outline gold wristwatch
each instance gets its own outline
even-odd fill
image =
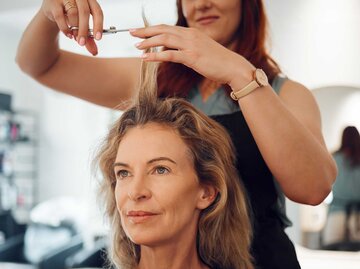
[[[269,85],[267,76],[266,76],[265,72],[261,69],[256,69],[254,72],[254,80],[250,82],[250,83],[240,90],[236,92],[232,91],[230,95],[232,99],[237,100],[247,95],[256,89],[260,87],[268,86]]]

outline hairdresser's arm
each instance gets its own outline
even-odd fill
[[[96,104],[108,107],[114,107],[132,96],[139,76],[140,60],[133,58],[109,59],[104,59],[79,55],[61,50],[58,43],[59,31],[58,25],[52,21],[40,10],[33,19],[25,31],[19,45],[16,60],[20,68],[25,72],[41,83],[55,90],[78,97]]]
[[[326,148],[321,132],[320,116],[318,108],[314,99],[310,92],[302,85],[289,81],[284,86],[279,98],[270,86],[260,88],[239,100],[243,113],[265,161],[280,184],[287,197],[297,202],[315,205],[321,202],[329,193],[336,176],[336,165]],[[241,56],[225,48],[196,29],[160,25],[137,30],[131,34],[140,37],[148,37],[138,47],[143,50],[148,47],[163,46],[174,49],[156,53],[146,54],[145,61],[168,61],[181,63],[188,66],[209,79],[230,85],[233,90],[237,91],[247,85],[253,78],[254,66]]]
[[[280,93],[280,99],[269,86],[261,88],[240,99],[239,102],[246,120],[265,161],[280,184],[287,197],[296,202],[314,205],[321,203],[331,190],[337,171],[335,162],[327,150],[322,135],[320,114],[316,103],[310,91],[303,86],[293,81],[286,81]],[[230,84],[235,91],[247,84],[251,79],[252,68],[249,66],[247,79],[233,77],[235,78]],[[247,64],[243,63],[243,70],[237,72],[244,74]]]

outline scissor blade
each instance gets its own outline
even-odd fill
[[[108,29],[103,29],[102,31],[103,35],[110,34],[114,34],[120,32],[126,32],[130,30],[128,29],[116,29],[115,27],[111,27]],[[88,29],[88,36],[90,37],[94,37],[94,30],[92,29]],[[79,27],[75,26],[71,27],[70,26],[70,30],[79,30]]]
[[[128,29],[115,29],[117,30],[109,29],[104,29],[103,32],[103,34],[111,34],[115,33],[113,34],[120,32],[126,32],[130,30]]]

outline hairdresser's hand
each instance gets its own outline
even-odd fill
[[[103,12],[96,0],[44,0],[41,8],[46,17],[51,21],[56,23],[61,32],[63,32],[66,36],[70,38],[74,37],[81,47],[85,45],[87,49],[91,54],[96,55],[97,53],[97,46],[93,38],[88,37],[89,22],[90,14],[93,18],[93,26],[95,38],[96,40],[100,40],[103,27]],[[72,31],[68,28],[73,26],[79,26],[79,31]]]
[[[147,53],[142,56],[145,61],[174,62],[183,64],[193,69],[197,72],[211,80],[226,84],[230,82],[238,73],[238,69],[243,67],[252,68],[254,67],[240,55],[226,48],[212,39],[208,36],[197,29],[175,26],[160,25],[137,29],[131,31],[131,35],[146,39],[136,45],[138,49],[144,50],[151,47],[163,46],[169,48],[169,50],[153,53]]]

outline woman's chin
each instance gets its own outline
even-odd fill
[[[135,235],[128,235],[129,239],[135,244],[137,245],[148,246],[148,247],[158,245],[160,241],[160,239],[155,237],[152,235],[147,234],[143,234],[141,235],[137,234]]]

